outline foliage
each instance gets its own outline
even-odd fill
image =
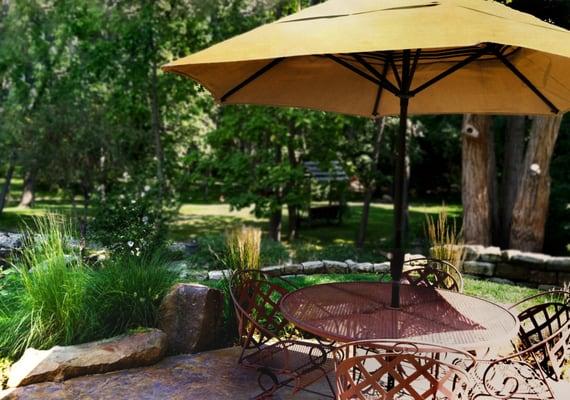
[[[224,267],[220,260],[225,258],[225,254],[227,250],[226,245],[226,236],[223,234],[206,234],[197,238],[198,247],[195,253],[190,256],[188,260],[191,264],[197,267],[215,270],[220,269]],[[287,248],[281,243],[270,239],[266,237],[261,237],[260,264],[262,266],[276,265],[286,262],[289,258],[289,254]]]
[[[425,231],[430,243],[430,252],[432,257],[446,261],[458,268],[461,269],[465,256],[465,251],[463,244],[462,232],[458,231],[455,218],[450,224],[447,209],[443,206],[437,217],[437,221],[429,215],[426,216]]]
[[[175,281],[176,277],[166,266],[168,260],[160,253],[138,257],[125,255],[113,258],[100,269],[93,274],[87,293],[88,306],[98,324],[98,336],[105,337],[126,332],[127,330],[142,327],[156,327],[159,307],[162,299]]]
[[[308,242],[301,242],[293,245],[294,253],[294,262],[301,262],[315,260],[328,260],[339,261],[352,260],[356,262],[380,262],[386,259],[385,255],[377,248],[366,248],[360,249],[352,244],[332,244],[325,246],[321,246]]]
[[[9,369],[12,363],[12,360],[8,358],[4,357],[0,357],[0,390],[2,390],[5,386],[7,384],[8,378]]]
[[[175,281],[175,276],[165,266],[167,260],[158,252],[153,256],[116,256],[107,261],[101,269],[93,270],[82,261],[79,246],[72,246],[70,242],[72,230],[61,216],[50,214],[46,217],[38,218],[29,228],[27,243],[22,253],[11,268],[0,277],[0,356],[18,358],[27,347],[46,349],[56,345],[69,345],[111,336],[138,327],[155,327],[159,305],[165,293]]]
[[[62,218],[50,214],[48,217],[36,220],[33,230],[34,236],[29,236],[27,245],[14,266],[17,272],[13,278],[9,302],[2,307],[0,318],[0,354],[16,358],[28,347],[43,349],[49,348],[57,344],[64,345],[80,342],[91,334],[93,324],[92,313],[87,309],[85,299],[86,293],[85,289],[90,276],[90,270],[82,264],[78,248],[69,247],[70,228]],[[14,286],[19,287],[14,292]]]
[[[90,237],[95,241],[107,247],[116,253],[122,255],[127,254],[137,256],[144,254],[149,254],[161,248],[166,240],[166,224],[169,214],[157,198],[157,189],[153,189],[150,185],[129,185],[118,193],[114,192],[110,194],[96,204],[93,221],[90,225]]]

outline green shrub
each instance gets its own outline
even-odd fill
[[[166,268],[167,259],[160,253],[153,255],[144,255],[140,257],[128,256],[114,257],[93,274],[89,288],[88,298],[89,308],[93,313],[99,326],[99,336],[106,337],[123,333],[131,329],[141,327],[153,327],[157,326],[158,310],[162,299],[176,279],[176,275]]]
[[[136,255],[151,254],[165,245],[167,229],[165,223],[169,214],[157,199],[158,194],[150,186],[146,185],[141,188],[133,187],[129,190],[108,194],[104,201],[95,202],[94,211],[94,217],[89,226],[89,235],[90,239],[103,245],[118,254]]]
[[[294,245],[294,262],[301,262],[315,260],[327,260],[344,261],[349,259],[358,262],[375,262],[384,261],[387,257],[377,249],[366,248],[360,249],[351,244],[332,244],[323,247],[312,243],[307,243],[301,242]]]
[[[69,225],[59,216],[49,215],[35,220],[33,229],[28,228],[28,237],[26,245],[14,266],[16,273],[8,278],[3,290],[3,299],[0,308],[0,354],[16,358],[28,347],[44,349],[57,345],[66,345],[82,341],[89,336],[93,326],[93,320],[85,302],[85,290],[91,271],[83,265],[78,249],[68,246],[68,240],[71,236]]]

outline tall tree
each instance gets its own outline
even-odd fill
[[[510,234],[510,247],[526,251],[542,251],[544,240],[545,227],[548,210],[550,191],[550,162],[562,120],[562,115],[555,116],[533,117],[530,140],[526,151],[521,180],[521,185],[516,198],[513,210],[512,222]]]
[[[465,242],[486,245],[490,245],[492,241],[493,213],[492,206],[492,184],[489,183],[491,167],[489,152],[492,148],[490,143],[494,140],[491,128],[491,117],[482,115],[467,114],[464,118],[462,132],[462,200],[464,212],[463,227]]]
[[[506,248],[509,246],[512,216],[520,184],[521,176],[523,168],[523,162],[525,145],[526,119],[524,116],[507,117],[507,123],[505,133],[504,155],[503,162],[501,186],[501,195],[499,204],[500,220],[500,237],[498,243],[501,247]]]

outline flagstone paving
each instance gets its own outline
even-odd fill
[[[5,391],[0,393],[0,399],[5,400],[152,400],[210,400],[229,399],[233,400],[250,399],[259,393],[255,371],[242,368],[236,364],[240,348],[230,348],[193,355],[184,355],[166,358],[154,366],[120,371],[106,374],[82,377],[60,382],[43,383]],[[314,400],[322,397],[303,392],[293,397],[290,389],[284,388],[273,398],[277,400]],[[558,400],[570,400],[570,382],[554,384]],[[325,392],[326,383],[311,388]]]
[[[251,399],[260,391],[257,385],[257,375],[255,371],[241,367],[236,362],[239,355],[240,348],[230,348],[200,354],[169,357],[150,367],[131,369],[106,374],[87,376],[56,383],[43,383],[5,391],[0,394],[1,400],[123,400],[192,400]],[[294,397],[290,389],[284,388],[273,398],[277,400],[288,400]],[[302,393],[293,398],[300,400],[311,400],[323,398],[309,393]],[[327,386],[312,388],[318,390],[325,390]]]

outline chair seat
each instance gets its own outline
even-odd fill
[[[310,385],[334,370],[334,364],[332,355],[330,351],[327,347],[316,343],[292,340],[279,341],[261,348],[261,350],[256,351],[244,357],[242,362],[244,366],[259,369],[267,369],[276,374],[281,374],[293,376],[295,380],[295,385],[296,389],[304,388]]]
[[[539,371],[528,364],[524,362],[513,360],[507,360],[497,363],[490,361],[478,361],[476,366],[470,372],[477,383],[473,390],[473,394],[472,398],[476,400],[482,400],[504,398],[515,400],[556,400],[551,391],[548,385],[543,379]]]

